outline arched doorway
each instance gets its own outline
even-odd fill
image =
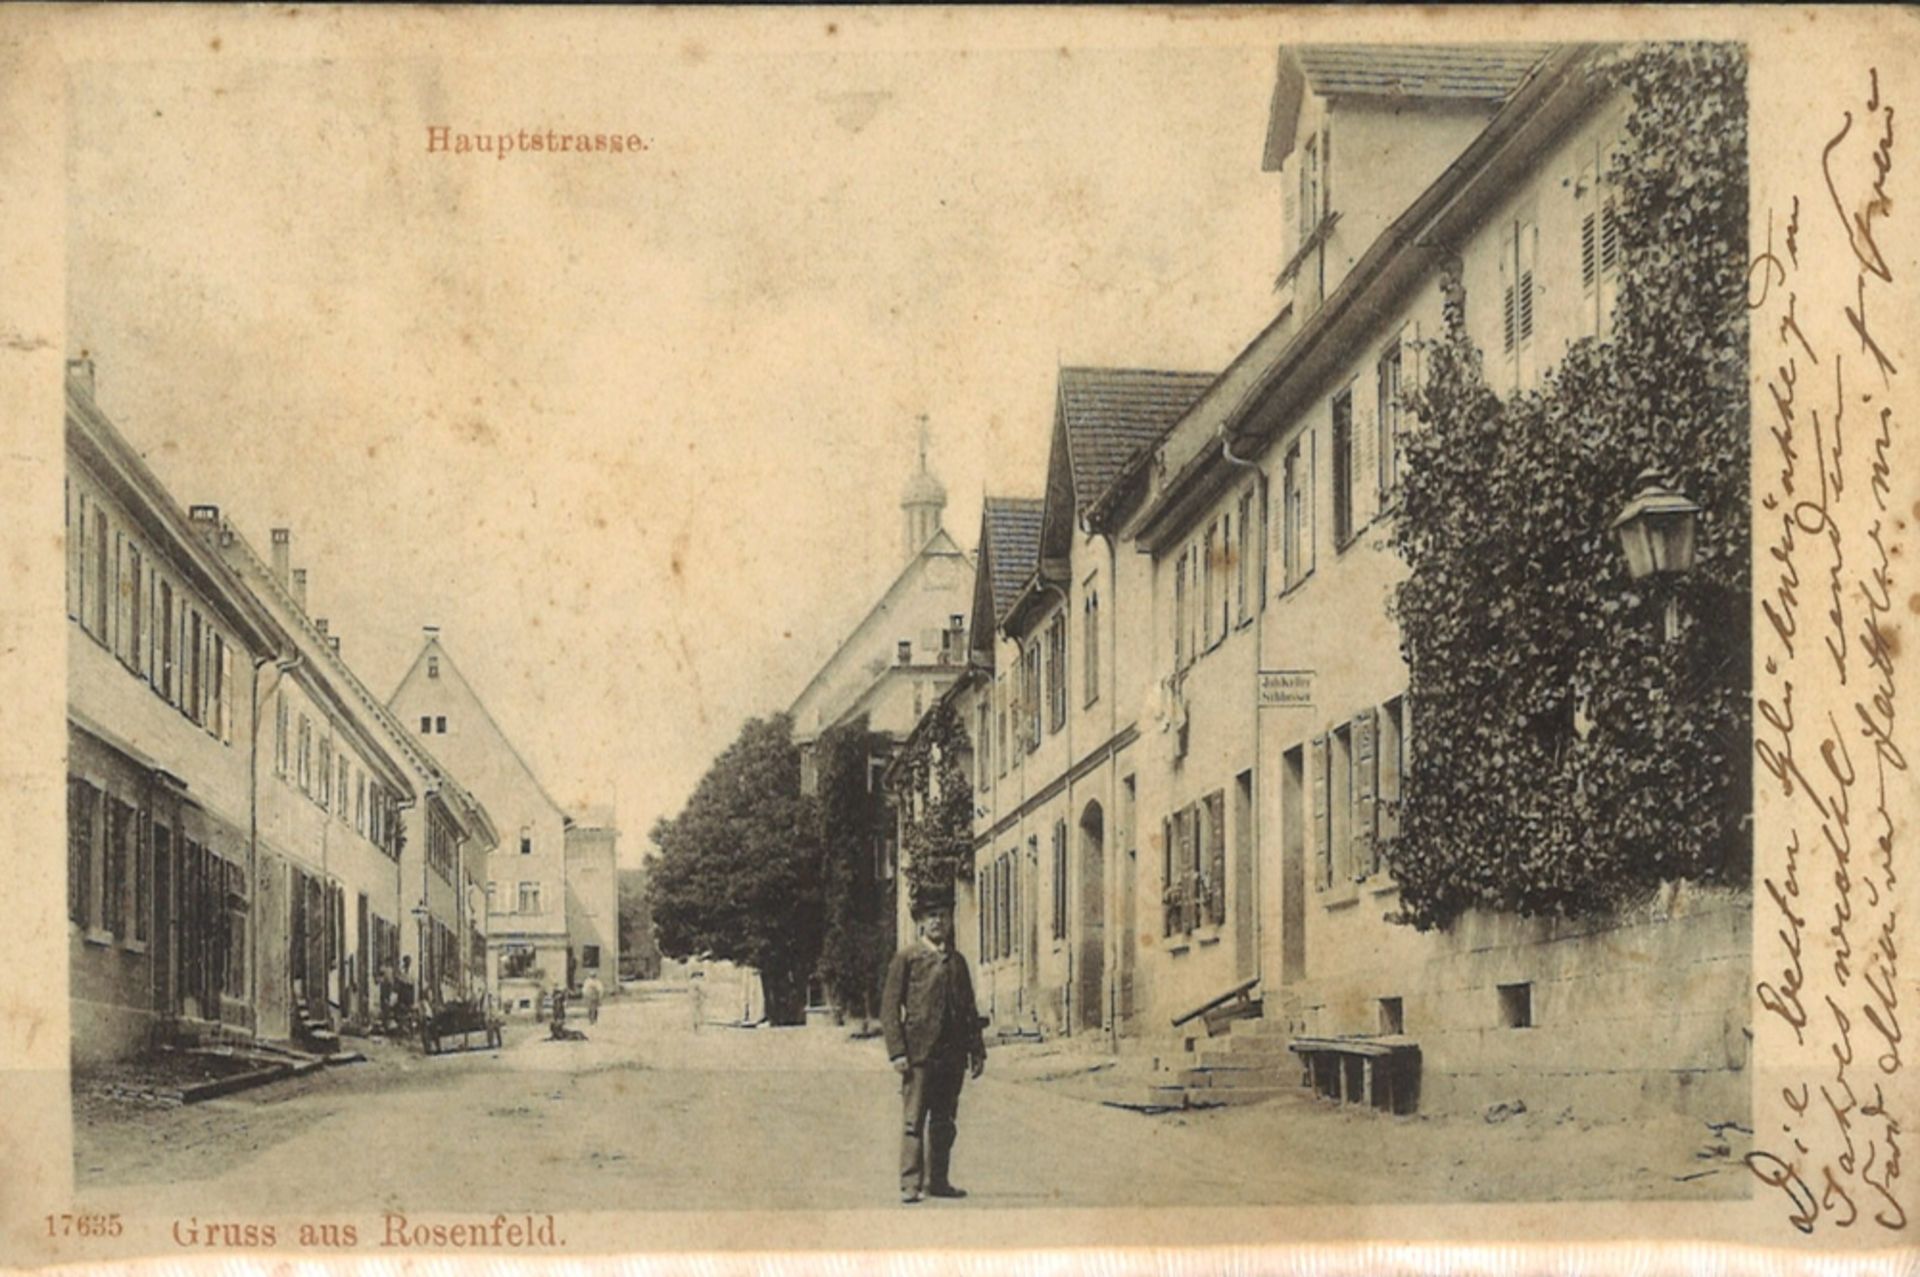
[[[1074,995],[1076,1030],[1097,1031],[1104,1026],[1105,1001],[1104,974],[1104,815],[1096,800],[1087,804],[1079,820],[1077,961]]]

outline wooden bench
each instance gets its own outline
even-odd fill
[[[1209,1037],[1218,1036],[1233,1020],[1257,1017],[1262,1014],[1262,1002],[1253,993],[1259,982],[1257,977],[1245,981],[1172,1019],[1173,1027],[1178,1028],[1197,1018],[1201,1019]]]
[[[1323,1097],[1401,1114],[1414,1112],[1418,1101],[1420,1054],[1418,1044],[1403,1035],[1335,1037],[1296,1037],[1289,1042],[1289,1049],[1303,1059],[1303,1082]]]
[[[459,1038],[458,1048],[463,1050],[471,1048],[470,1034],[483,1034],[486,1048],[498,1049],[502,1044],[502,1021],[486,1011],[483,1002],[450,1002],[431,1015],[421,1017],[420,1031],[423,1050],[429,1055],[437,1054],[446,1046],[449,1039]]]

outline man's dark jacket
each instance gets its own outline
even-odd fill
[[[951,1058],[984,1058],[985,1052],[967,960],[957,952],[939,952],[923,943],[898,951],[889,965],[883,991],[881,1018],[889,1057],[918,1066],[937,1056]]]

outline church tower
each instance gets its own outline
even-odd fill
[[[946,503],[946,490],[929,471],[927,466],[928,426],[927,416],[919,417],[919,468],[906,487],[900,502],[903,511],[904,559],[911,560],[942,529],[942,510]]]

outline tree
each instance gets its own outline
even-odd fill
[[[659,975],[659,951],[655,940],[653,921],[647,893],[648,870],[644,868],[620,869],[617,876],[618,924],[622,965],[640,979],[653,979]]]
[[[1749,428],[1745,294],[1747,210],[1745,59],[1738,45],[1638,45],[1595,70],[1631,97],[1626,139],[1608,176],[1617,198],[1621,280],[1609,336],[1575,343],[1538,390],[1502,399],[1490,388],[1463,319],[1468,300],[1455,270],[1448,286],[1446,331],[1427,351],[1428,374],[1412,405],[1424,426],[1408,439],[1407,479],[1392,539],[1410,569],[1394,603],[1410,673],[1412,761],[1402,788],[1401,834],[1387,847],[1406,922],[1442,928],[1473,907],[1561,917],[1606,913],[1674,880],[1745,882],[1750,870]],[[1702,505],[1697,566],[1681,581],[1653,586],[1630,581],[1609,525],[1649,465]],[[1669,644],[1656,621],[1659,589],[1675,589],[1691,625]]]
[[[817,817],[813,804],[801,794],[799,753],[786,715],[748,721],[737,740],[715,760],[679,815],[658,821],[651,836],[661,851],[652,868],[648,894],[661,951],[670,957],[726,960],[754,968],[760,976],[769,1021],[777,1026],[804,1023],[807,982],[821,954],[824,920]]]
[[[890,825],[890,810],[871,773],[874,760],[884,759],[891,745],[887,737],[870,731],[865,715],[825,732],[815,745],[826,926],[820,973],[840,1013],[859,1015],[864,1025],[878,1001],[880,981],[892,942],[892,897],[876,867]]]

